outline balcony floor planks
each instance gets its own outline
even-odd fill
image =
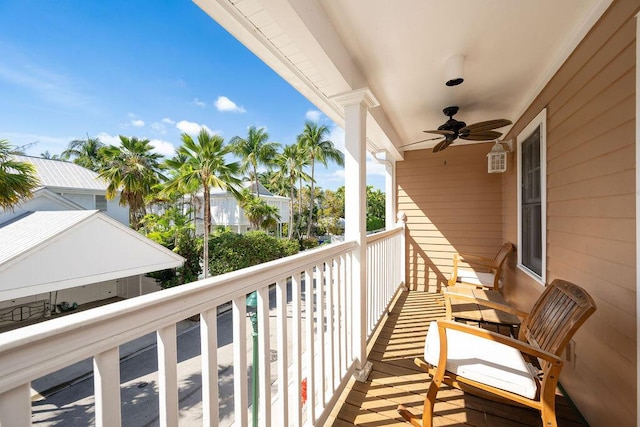
[[[413,358],[422,356],[425,337],[430,321],[444,318],[444,305],[440,294],[411,291],[400,294],[385,320],[379,326],[375,340],[369,346],[369,359],[374,366],[367,382],[362,383],[351,380],[325,425],[338,427],[355,425],[373,427],[408,426],[395,410],[400,403],[416,414],[421,414],[424,397],[431,378],[413,363]],[[541,426],[540,417],[536,411],[502,404],[477,397],[449,387],[442,387],[435,408],[434,426],[496,426],[500,427]],[[560,394],[556,401],[559,427],[576,427],[581,425],[576,414]]]

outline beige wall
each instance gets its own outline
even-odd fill
[[[635,128],[635,56],[636,14],[640,8],[640,0],[614,2],[514,126],[507,138],[515,138],[543,108],[547,108],[547,283],[558,277],[586,287],[599,308],[574,337],[577,358],[565,365],[560,381],[592,426],[636,426],[637,365],[636,354]],[[397,166],[398,209],[407,213],[407,276],[410,289],[435,291],[450,277],[452,253],[456,251],[493,255],[504,240],[517,244],[517,194],[516,153],[511,153],[509,170],[504,174],[490,175],[486,173],[486,155],[489,144],[454,146],[435,155],[428,150],[409,151]],[[516,267],[517,256],[513,253],[507,263],[504,292],[509,302],[527,310],[543,290],[542,286]]]
[[[637,1],[618,1],[612,5],[516,124],[508,137],[515,137],[543,108],[547,107],[547,282],[560,277],[585,287],[595,299],[598,309],[575,336],[577,358],[574,363],[567,363],[560,381],[592,426],[636,425],[636,364],[635,165],[635,45]],[[515,305],[525,308],[530,306],[543,288],[517,269],[513,256],[508,266],[505,294]],[[516,170],[512,167],[503,179],[503,234],[507,240],[517,242]]]
[[[454,252],[471,253],[493,257],[502,245],[501,230],[502,225],[501,192],[501,174],[487,174],[487,156],[492,144],[482,143],[466,146],[451,146],[442,152],[434,154],[430,150],[410,151],[405,153],[405,160],[397,164],[398,210],[407,213],[407,281],[409,289],[435,291],[446,284],[452,268],[452,257]]]

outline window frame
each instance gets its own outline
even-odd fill
[[[547,240],[547,164],[546,159],[547,143],[546,139],[547,129],[547,111],[545,107],[516,137],[517,143],[517,212],[518,238],[517,267],[543,286],[546,282]],[[538,127],[540,128],[540,192],[541,214],[541,243],[542,247],[541,272],[541,276],[523,264],[522,255],[523,242],[522,205],[522,173],[523,169],[522,158],[522,145],[525,140],[535,132]]]

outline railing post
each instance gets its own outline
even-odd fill
[[[402,231],[400,235],[400,247],[399,254],[400,258],[399,267],[399,285],[403,291],[407,291],[408,287],[406,281],[406,228],[407,216],[403,211],[399,211],[397,215],[397,221],[396,225],[402,228]]]
[[[353,320],[352,343],[356,366],[355,378],[362,381],[367,378],[371,369],[371,363],[366,361],[367,312],[366,263],[366,158],[366,118],[368,109],[379,104],[373,95],[366,87],[335,96],[331,99],[344,108],[345,124],[345,171],[348,178],[345,183],[345,200],[350,200],[345,206],[345,239],[356,240],[356,247],[353,252],[351,269],[353,289]]]
[[[100,427],[107,426],[121,426],[120,379],[120,369],[119,348],[116,347],[98,354],[94,358],[94,377],[95,399],[95,412],[96,426]]]
[[[31,426],[31,400],[30,395],[31,391],[29,382],[0,394],[0,426],[25,427]]]
[[[159,423],[161,427],[167,427],[176,426],[178,422],[178,397],[177,374],[177,343],[176,324],[171,324],[157,330],[158,374],[159,402]]]
[[[202,369],[202,386],[203,426],[216,425],[219,421],[219,401],[218,378],[218,360],[217,353],[218,349],[217,336],[218,332],[217,325],[217,308],[213,308],[200,314],[201,355]]]

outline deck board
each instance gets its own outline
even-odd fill
[[[325,425],[340,427],[353,425],[371,427],[408,426],[396,411],[397,405],[402,404],[416,414],[421,414],[424,399],[430,380],[429,375],[413,364],[413,359],[422,356],[425,337],[430,321],[444,318],[445,313],[444,302],[440,294],[411,291],[399,294],[386,319],[382,322],[369,345],[369,359],[373,366],[371,374],[366,382],[350,381]],[[506,405],[484,399],[444,386],[438,394],[435,410],[434,426],[504,427],[529,426],[541,427],[540,415],[534,410]],[[576,427],[581,425],[578,416],[561,394],[556,400],[559,427]]]

